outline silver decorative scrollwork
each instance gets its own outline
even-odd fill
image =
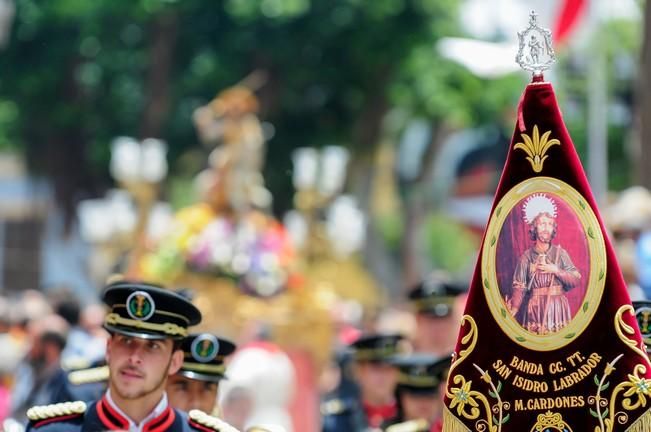
[[[519,48],[516,57],[516,61],[522,69],[532,72],[534,76],[538,76],[542,75],[543,71],[549,69],[556,59],[552,43],[552,38],[551,31],[545,28],[539,27],[537,23],[537,14],[533,10],[530,14],[529,28],[521,32],[518,32],[519,44]]]

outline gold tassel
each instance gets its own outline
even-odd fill
[[[651,431],[651,408],[648,410],[634,422],[631,426],[626,429],[626,432],[647,432]]]
[[[447,407],[444,407],[443,420],[443,427],[442,432],[470,432],[471,430],[466,426],[455,416],[449,411]],[[638,430],[630,431],[631,432],[638,432]]]

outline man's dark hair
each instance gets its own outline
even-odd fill
[[[79,324],[80,314],[80,306],[76,299],[68,299],[62,300],[57,304],[55,309],[56,313],[66,320],[70,326],[75,326]]]
[[[45,344],[49,343],[54,345],[62,352],[65,347],[66,343],[66,337],[58,332],[50,331],[45,331],[40,337],[41,343]]]

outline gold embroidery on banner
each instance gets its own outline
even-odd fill
[[[500,393],[503,384],[498,379],[497,387],[493,384],[492,379],[488,372],[483,370],[478,365],[474,364],[472,365],[481,373],[481,379],[487,383],[491,388],[493,390],[489,390],[489,395],[498,401],[491,407],[492,414],[498,414],[498,418],[492,417],[493,421],[498,424],[499,430],[501,430],[501,425],[507,422],[510,418],[510,414],[504,415],[504,411],[508,411],[510,408],[510,403],[501,401]]]
[[[626,345],[643,359],[645,363],[638,363],[634,368],[632,374],[628,374],[627,379],[616,386],[611,395],[606,409],[602,413],[601,408],[606,407],[606,399],[599,394],[608,387],[609,383],[604,379],[613,372],[615,363],[622,358],[623,354],[618,355],[613,361],[607,364],[603,376],[600,380],[595,375],[595,382],[598,387],[597,395],[589,398],[589,404],[596,404],[596,412],[590,408],[590,413],[599,420],[599,425],[595,427],[594,432],[614,432],[615,421],[622,426],[630,420],[627,411],[632,411],[647,405],[647,397],[651,398],[651,381],[643,376],[647,373],[648,359],[645,353],[637,346],[637,342],[634,338],[635,330],[623,320],[623,314],[627,312],[634,317],[634,311],[631,305],[625,305],[620,307],[615,316],[614,323],[615,329],[619,337]],[[620,403],[623,410],[616,411],[617,403],[621,393],[621,399]]]
[[[499,395],[502,386],[501,381],[494,385],[489,374],[474,363],[473,366],[479,371],[481,379],[490,386],[489,395],[498,402],[491,406],[489,400],[483,393],[472,388],[472,380],[467,380],[463,375],[453,375],[454,369],[469,356],[474,349],[478,338],[477,325],[473,318],[468,315],[464,315],[461,324],[463,330],[465,322],[470,324],[470,330],[461,338],[461,345],[468,347],[459,351],[459,357],[454,360],[450,369],[446,394],[450,401],[449,406],[450,411],[455,410],[460,417],[474,421],[475,431],[484,432],[501,432],[502,425],[509,420],[510,415],[503,416],[503,411],[510,409],[510,403],[502,401]],[[443,427],[445,432],[457,431],[451,424]],[[486,412],[483,416],[481,407]]]
[[[448,376],[451,377],[455,368],[473,351],[478,339],[477,328],[476,323],[472,317],[468,315],[464,315],[459,328],[463,329],[465,323],[468,322],[470,326],[470,329],[467,334],[462,337],[461,341],[461,345],[463,346],[469,343],[468,347],[459,351],[458,358],[454,359],[453,357],[453,362],[450,368]]]
[[[635,313],[633,307],[630,305],[624,305],[617,311],[615,319],[615,330],[622,341],[630,348],[644,359],[647,359],[643,342],[640,342],[641,347],[638,347],[635,339],[631,339],[623,333],[625,332],[632,337],[635,333],[634,328],[627,324],[622,319],[624,312],[629,312],[635,319]]]
[[[560,141],[557,139],[553,139],[549,140],[551,130],[544,133],[541,138],[537,125],[534,125],[533,130],[533,136],[529,138],[529,135],[522,133],[521,135],[524,143],[521,142],[514,145],[514,149],[522,149],[527,155],[526,159],[529,161],[533,168],[534,172],[538,173],[542,171],[544,161],[548,158],[547,151],[553,145],[561,145]]]
[[[562,419],[562,415],[559,413],[553,413],[549,411],[544,414],[540,414],[537,416],[537,420],[536,424],[532,427],[531,432],[545,432],[549,431],[550,432],[555,430],[559,432],[572,432],[572,430],[568,424]]]

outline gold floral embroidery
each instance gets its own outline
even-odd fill
[[[651,397],[651,381],[644,376],[648,370],[649,362],[644,352],[639,348],[634,336],[635,330],[622,319],[625,312],[634,316],[632,305],[624,305],[616,312],[614,323],[615,329],[620,339],[633,351],[644,360],[635,366],[632,374],[627,375],[628,379],[618,384],[614,389],[607,404],[605,398],[601,396],[601,391],[606,389],[610,384],[604,380],[613,372],[615,363],[622,358],[623,354],[618,355],[614,360],[607,364],[602,378],[595,377],[595,382],[598,386],[597,394],[589,398],[589,404],[596,404],[596,411],[590,409],[590,413],[599,420],[599,425],[595,427],[594,432],[613,432],[615,423],[622,425],[629,421],[629,414],[625,411],[632,411],[647,405],[647,397]],[[623,410],[617,410],[619,400]],[[602,410],[608,404],[608,408]]]
[[[471,390],[472,381],[467,381],[466,383],[464,376],[457,375],[455,378],[455,382],[459,381],[462,385],[459,387],[455,387],[451,388],[452,397],[450,405],[450,409],[454,409],[455,407],[458,414],[470,419],[476,419],[479,415],[479,405],[474,398],[473,395],[479,393]],[[465,411],[466,404],[470,405],[470,411],[469,413]]]
[[[473,366],[479,371],[481,380],[488,384],[490,388],[488,394],[497,401],[492,405],[483,393],[472,388],[472,380],[467,380],[463,375],[453,375],[454,369],[470,355],[474,348],[478,338],[477,325],[471,316],[463,315],[461,329],[468,323],[471,329],[461,338],[461,344],[464,349],[459,350],[459,357],[454,360],[450,370],[446,395],[450,399],[449,408],[450,412],[456,409],[456,414],[468,420],[474,420],[475,430],[485,432],[500,432],[503,424],[509,420],[509,415],[504,416],[504,411],[510,409],[510,403],[502,401],[499,394],[503,385],[499,380],[495,386],[489,374],[474,363]],[[457,429],[444,429],[444,431]]]
[[[561,145],[560,141],[557,139],[553,139],[549,140],[551,130],[544,133],[541,138],[537,125],[534,125],[532,138],[526,134],[521,134],[524,143],[519,143],[515,144],[514,149],[521,149],[527,153],[527,159],[531,164],[535,173],[537,173],[542,171],[544,161],[548,158],[547,151],[553,145]]]
[[[537,417],[537,421],[531,430],[531,432],[545,432],[555,430],[561,432],[572,432],[572,430],[566,422],[562,420],[562,415],[559,413],[553,413],[549,411],[544,414],[539,414]]]

